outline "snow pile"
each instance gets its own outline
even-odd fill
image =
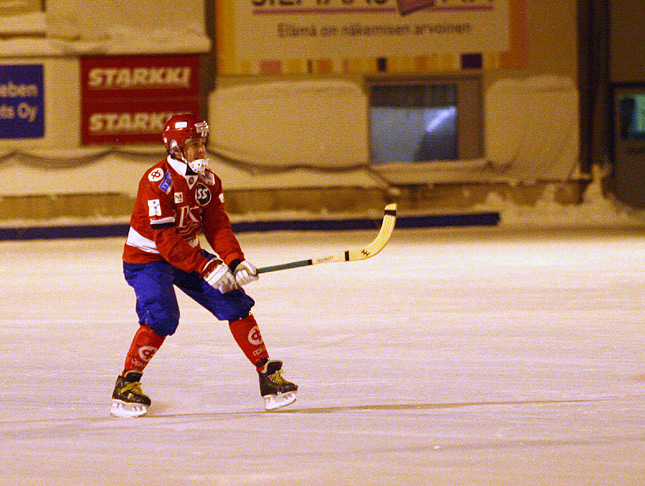
[[[479,210],[494,210],[500,212],[500,221],[501,226],[518,227],[629,227],[645,227],[645,214],[641,211],[623,205],[610,195],[603,194],[600,171],[594,169],[593,179],[584,193],[583,202],[579,204],[559,204],[555,198],[555,187],[550,186],[541,199],[533,206],[525,206],[517,205],[510,201],[506,201],[496,195],[490,195],[485,204],[478,207]]]

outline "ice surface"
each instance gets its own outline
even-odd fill
[[[298,402],[283,411],[264,413],[255,373],[237,348],[225,324],[214,322],[203,310],[181,295],[182,319],[177,335],[169,338],[146,370],[143,387],[154,401],[148,417],[137,419],[109,418],[111,389],[136,326],[133,293],[122,278],[120,266],[121,239],[1,242],[0,363],[5,380],[0,392],[0,485],[261,485],[464,485],[523,484],[527,485],[642,484],[645,477],[645,336],[643,332],[645,247],[643,225],[602,224],[541,227],[504,224],[498,228],[396,230],[388,247],[376,257],[362,262],[334,263],[267,274],[247,288],[257,302],[255,313],[273,357],[285,360],[286,377],[300,384]],[[366,245],[375,232],[360,232],[243,234],[239,236],[249,258],[261,267]]]

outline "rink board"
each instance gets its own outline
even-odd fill
[[[17,240],[63,239],[118,237],[126,237],[130,224],[96,224],[94,225],[70,225],[14,227],[0,228],[0,241]],[[368,218],[353,218],[347,219],[281,220],[242,222],[233,223],[233,229],[236,233],[251,232],[292,231],[339,231],[379,229],[381,220]],[[481,212],[476,213],[412,216],[398,216],[396,224],[396,228],[418,228],[441,227],[474,226],[496,226],[500,220],[499,212]]]

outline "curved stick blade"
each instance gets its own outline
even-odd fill
[[[375,239],[371,243],[361,250],[349,250],[349,256],[348,261],[361,260],[373,257],[381,251],[387,244],[393,232],[395,225],[397,213],[397,205],[393,203],[386,206],[383,221],[379,232]]]

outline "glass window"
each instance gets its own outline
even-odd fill
[[[455,160],[459,158],[458,147],[458,129],[457,86],[453,84],[427,84],[423,85],[407,84],[403,85],[373,86],[370,92],[370,136],[371,158],[373,163],[392,162],[412,162],[442,160]]]
[[[621,139],[626,140],[645,140],[645,93],[639,94],[626,95],[620,98],[619,103],[619,113],[620,135]]]

